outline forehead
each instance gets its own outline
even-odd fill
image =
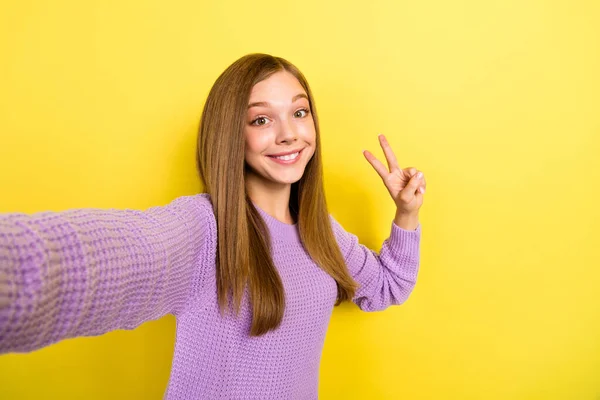
[[[286,71],[281,71],[275,73],[268,78],[255,84],[251,91],[250,100],[253,101],[282,101],[290,102],[294,96],[300,93],[306,94],[305,90],[295,76]]]

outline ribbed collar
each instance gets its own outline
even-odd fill
[[[256,208],[262,216],[270,231],[272,238],[275,239],[280,238],[286,240],[292,239],[295,240],[299,240],[298,224],[288,224],[281,221],[272,216],[258,206],[256,203],[252,202]]]

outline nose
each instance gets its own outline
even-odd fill
[[[293,124],[287,118],[281,120],[280,126],[278,131],[277,140],[278,143],[294,143],[297,139],[297,135],[296,130]]]

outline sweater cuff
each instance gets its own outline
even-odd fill
[[[390,245],[394,248],[401,249],[411,254],[418,254],[421,235],[421,224],[420,222],[415,230],[407,230],[398,226],[392,220],[391,232],[388,240]]]

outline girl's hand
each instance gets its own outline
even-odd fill
[[[409,167],[401,170],[394,154],[384,135],[379,135],[380,143],[386,157],[389,170],[371,153],[366,150],[362,151],[366,158],[380,176],[389,192],[397,207],[397,213],[404,215],[417,215],[420,207],[423,203],[423,194],[425,193],[426,185],[425,179],[421,172],[415,168]]]

